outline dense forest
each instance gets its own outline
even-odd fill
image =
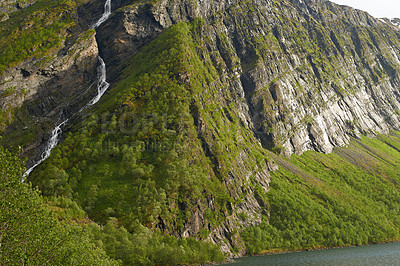
[[[76,223],[60,222],[56,217],[52,209],[40,195],[38,191],[29,184],[25,183],[21,183],[21,177],[25,171],[22,163],[18,157],[0,147],[0,175],[1,179],[0,186],[1,190],[0,199],[0,238],[1,242],[0,257],[0,263],[5,265],[16,264],[40,265],[49,264],[102,264],[106,265],[110,264],[119,264],[107,257],[104,251],[96,247],[89,237],[88,231]],[[70,205],[72,206],[68,214],[72,216],[79,212],[77,205],[65,199],[59,208]]]
[[[337,149],[332,155],[323,155],[313,152],[308,152],[301,156],[293,156],[289,164],[283,162],[281,169],[272,175],[271,191],[265,195],[270,204],[271,212],[271,219],[257,227],[247,229],[243,232],[248,252],[254,254],[273,249],[286,250],[307,249],[327,247],[365,245],[371,243],[379,243],[399,240],[399,212],[400,192],[398,186],[400,175],[398,168],[400,161],[400,137],[398,132],[390,136],[380,136],[376,139],[369,139],[363,136],[362,140],[353,141],[349,147]]]
[[[132,265],[167,264],[199,264],[214,261],[224,261],[224,256],[215,245],[200,242],[193,239],[178,239],[172,236],[165,236],[157,232],[152,232],[137,221],[131,224],[134,234],[129,233],[124,227],[119,225],[116,219],[110,218],[107,223],[102,226],[91,221],[80,207],[68,197],[44,197],[28,183],[21,183],[24,168],[21,159],[0,147],[0,175],[1,179],[0,188],[0,238],[1,242],[0,257],[0,263],[6,265],[10,264],[47,265],[118,265],[122,263]]]

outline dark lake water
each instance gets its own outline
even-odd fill
[[[322,265],[327,266],[336,265],[340,266],[347,265],[400,265],[400,243],[389,243],[387,244],[382,244],[366,246],[343,248],[324,250],[310,251],[281,254],[250,257],[235,259],[236,263],[228,264],[237,266],[242,265],[291,265]]]

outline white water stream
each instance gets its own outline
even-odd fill
[[[89,106],[93,105],[98,102],[108,88],[110,84],[106,82],[106,67],[104,62],[102,58],[100,56],[98,57],[100,64],[98,67],[98,78],[97,91],[97,95],[87,104],[85,108]]]
[[[108,19],[108,18],[111,14],[111,0],[106,0],[106,2],[104,6],[104,12],[101,18],[93,25],[92,26],[93,29],[95,29]]]
[[[41,159],[25,172],[23,176],[22,182],[24,182],[27,176],[39,165],[49,157],[52,149],[58,145],[60,135],[62,134],[62,127],[67,123],[69,119],[67,119],[60,123],[52,130],[51,137],[48,141],[44,151],[41,156]],[[97,93],[95,97],[91,101],[78,111],[78,113],[90,106],[98,102],[108,88],[110,84],[106,82],[106,66],[103,59],[99,56],[98,58],[100,63],[97,70],[98,76]],[[104,22],[106,21],[111,14],[111,0],[106,0],[104,7],[104,12],[102,16],[92,27],[94,29],[100,26]]]
[[[33,169],[39,165],[50,156],[50,153],[53,148],[57,146],[59,140],[59,136],[62,132],[61,127],[65,125],[68,121],[68,119],[67,119],[55,127],[52,132],[51,137],[49,140],[45,149],[41,156],[41,159],[37,162],[30,168],[25,172],[23,176],[24,178],[30,174],[33,170]]]

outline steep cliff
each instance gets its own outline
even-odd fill
[[[30,156],[29,166],[38,158],[46,141],[46,134],[59,119],[68,118],[85,104],[91,95],[91,85],[96,83],[96,58],[99,53],[107,66],[107,79],[111,84],[109,91],[96,106],[83,111],[81,116],[71,118],[62,143],[52,152],[52,156],[36,169],[28,179],[42,190],[45,196],[64,196],[74,199],[94,221],[104,224],[113,217],[132,234],[140,223],[153,231],[182,238],[192,237],[216,243],[229,255],[244,255],[246,251],[259,252],[268,248],[300,248],[308,245],[292,246],[269,237],[293,239],[290,233],[280,233],[276,219],[284,218],[277,194],[288,195],[291,188],[303,199],[313,198],[317,205],[309,203],[308,207],[320,210],[329,197],[319,191],[328,181],[299,167],[297,161],[288,162],[284,159],[310,150],[329,153],[360,138],[400,130],[400,95],[398,91],[400,67],[400,31],[395,20],[378,20],[363,12],[322,0],[240,1],[112,1],[112,15],[95,31],[86,29],[101,15],[102,1],[92,0],[76,9],[73,34],[48,53],[40,65],[32,57],[4,70],[1,90],[2,118],[10,118],[2,134],[5,145],[21,145],[23,154]],[[387,177],[397,180],[390,163],[375,173],[383,180]],[[360,149],[345,158],[359,170],[363,164],[354,159],[364,155],[365,150]],[[322,160],[317,163],[329,173],[336,161]],[[266,236],[259,244],[250,244],[258,229]],[[327,192],[350,193],[344,184]],[[379,240],[396,237],[396,233],[388,229]],[[278,180],[273,193],[269,194],[271,175]],[[355,225],[346,215],[338,215],[335,219]],[[396,164],[398,155],[391,149],[391,158],[387,160]],[[331,245],[316,237],[317,241],[309,246]],[[354,210],[354,216],[365,218],[365,211]],[[396,140],[383,141],[397,150]],[[373,242],[373,238],[368,235],[360,243]],[[386,159],[384,155],[376,152],[375,157]],[[353,244],[350,240],[333,245]],[[256,230],[240,234],[250,227]],[[314,217],[318,222],[317,228],[325,224]],[[354,202],[361,203],[360,198],[354,196]],[[351,152],[339,149],[342,155]],[[299,176],[311,182],[299,181]],[[304,190],[314,192],[310,197]],[[289,201],[288,206],[298,206]],[[342,229],[340,223],[333,226]]]
[[[78,4],[64,1],[56,1],[50,2],[42,1],[36,4],[10,14],[10,19],[1,23],[1,27],[0,82],[0,128],[5,143],[11,143],[23,147],[22,154],[28,157],[28,166],[32,165],[40,156],[54,124],[60,120],[73,114],[94,96],[97,73],[96,68],[98,64],[98,49],[95,37],[95,31],[83,29],[77,25],[77,12]]]
[[[397,113],[399,106],[397,89],[399,85],[399,28],[390,22],[378,20],[361,11],[339,6],[328,1],[258,1],[250,3],[219,2],[219,7],[201,4],[159,1],[151,5],[144,4],[120,10],[99,30],[104,32],[99,40],[102,52],[110,64],[111,78],[115,75],[113,69],[125,60],[127,55],[135,54],[147,43],[172,24],[182,21],[189,21],[196,17],[203,17],[208,22],[201,31],[207,54],[211,54],[214,68],[222,69],[221,74],[230,77],[228,87],[234,88],[239,77],[239,89],[246,100],[254,131],[266,148],[282,147],[285,154],[300,153],[310,149],[330,153],[335,146],[342,146],[348,143],[351,136],[363,134],[386,133],[392,128],[399,129]]]

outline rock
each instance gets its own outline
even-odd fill
[[[1,4],[0,5],[0,14],[3,13],[9,14],[18,10],[20,10],[30,6],[37,2],[35,1],[37,0],[26,0],[22,1],[14,0],[2,0]],[[5,20],[2,20],[4,17],[2,19],[0,15],[0,22]],[[7,18],[8,20],[8,16],[7,14]]]
[[[5,13],[1,14],[0,15],[0,22],[1,22],[5,21],[9,19],[9,15]]]
[[[23,149],[23,156],[29,156],[28,167],[39,158],[48,133],[63,113],[73,114],[86,104],[95,94],[94,90],[89,90],[93,82],[96,82],[97,75],[96,71],[98,51],[96,40],[93,32],[84,32],[70,48],[65,54],[57,55],[58,50],[47,56],[46,64],[38,65],[39,60],[34,58],[15,67],[6,70],[0,78],[5,81],[0,86],[0,95],[15,88],[14,92],[0,98],[0,106],[3,111],[7,110],[18,109],[23,106],[29,111],[15,123],[18,123],[4,132],[4,137],[14,131],[24,127],[31,127],[39,123],[31,120],[34,118],[40,120],[39,124],[44,123],[46,131],[40,132],[36,132],[37,136],[34,145],[29,145]]]

